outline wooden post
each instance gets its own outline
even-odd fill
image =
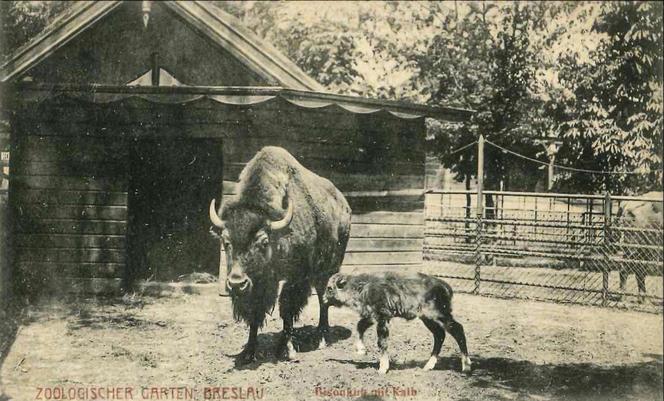
[[[475,283],[473,293],[479,294],[480,289],[482,256],[481,251],[481,244],[482,240],[481,236],[482,232],[482,220],[484,212],[483,201],[483,182],[484,160],[484,139],[481,134],[478,141],[477,172],[477,193],[476,226],[475,262],[476,262],[474,279]]]
[[[223,240],[220,240],[220,251],[219,278],[219,296],[229,296],[227,285],[227,276],[228,272],[227,257],[223,242]],[[221,204],[223,204],[224,198],[223,179],[222,181],[220,191]]]
[[[608,300],[609,290],[609,275],[610,263],[611,241],[611,214],[612,200],[609,192],[606,192],[604,199],[603,211],[604,213],[604,239],[603,243],[605,248],[603,253],[605,265],[602,271],[602,306],[606,306]]]
[[[159,86],[160,84],[160,70],[158,53],[155,52],[151,54],[151,85],[154,86]]]
[[[220,247],[220,254],[219,277],[219,296],[229,296],[226,284],[228,268],[227,265],[226,254],[224,250],[223,243]]]
[[[477,171],[477,215],[481,217],[484,211],[483,204],[483,182],[484,160],[484,139],[481,134],[478,141]]]
[[[558,148],[561,142],[554,141],[550,142],[546,148],[547,154],[549,158],[548,173],[548,183],[547,187],[549,191],[553,189],[554,174],[555,170],[554,169],[555,158],[558,150]]]
[[[553,186],[554,172],[554,168],[555,154],[549,156],[548,175],[548,181],[547,188],[550,192],[552,190]]]

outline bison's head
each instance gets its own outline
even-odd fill
[[[209,211],[211,220],[215,227],[221,231],[220,235],[226,254],[228,273],[226,284],[232,294],[240,295],[250,293],[254,284],[253,280],[269,274],[271,268],[270,264],[276,245],[276,234],[289,225],[293,217],[293,205],[285,195],[283,203],[287,204],[284,208],[283,215],[277,220],[270,219],[265,212],[257,210],[242,202],[234,202],[224,205],[221,218],[216,209],[215,200],[211,202]]]

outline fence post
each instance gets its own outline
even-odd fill
[[[610,259],[609,252],[610,254],[611,229],[610,231],[611,223],[611,211],[612,203],[610,194],[607,190],[605,194],[603,207],[604,217],[604,240],[603,238],[605,266],[602,270],[602,306],[606,306],[608,301],[609,289],[609,279]]]
[[[484,211],[483,203],[483,181],[484,159],[484,140],[483,135],[479,136],[478,143],[477,170],[477,187],[476,234],[475,238],[476,242],[475,247],[475,269],[474,282],[475,284],[473,292],[475,294],[479,294],[481,277],[481,257],[482,259],[481,249],[482,219]]]

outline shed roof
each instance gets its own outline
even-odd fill
[[[159,4],[166,6],[213,41],[221,46],[259,75],[270,78],[283,86],[300,90],[325,91],[325,88],[305,73],[294,63],[242,25],[235,17],[211,5],[201,1],[167,1]],[[0,81],[5,82],[16,79],[90,27],[121,4],[123,1],[84,1],[77,3],[51,23],[44,31],[14,53],[0,68]]]
[[[292,100],[298,99],[308,99],[308,103],[319,101],[347,106],[348,111],[354,105],[375,110],[383,109],[395,113],[404,113],[413,116],[429,116],[449,120],[461,121],[467,119],[472,112],[464,109],[444,107],[434,107],[406,102],[372,99],[332,94],[281,53],[242,25],[240,21],[231,15],[203,1],[165,1],[159,3],[178,15],[183,20],[202,34],[228,52],[250,70],[270,82],[276,82],[278,86],[268,89],[269,95],[279,94]],[[19,49],[0,66],[0,83],[12,85],[17,82],[19,87],[30,90],[30,86],[19,82],[21,77],[71,41],[89,29],[125,1],[81,1],[74,5],[55,20],[41,33]],[[191,87],[187,89],[165,89],[170,93],[186,91],[210,95],[210,87]],[[106,90],[94,85],[91,92],[126,92],[123,88],[108,86]],[[73,91],[67,86],[52,85],[47,92],[58,90]],[[255,92],[255,88],[247,87],[243,96]],[[46,88],[38,85],[37,92],[43,92]],[[80,86],[73,92],[81,92],[86,90]],[[161,89],[156,89],[160,93],[166,93]],[[149,88],[144,90],[154,92]]]

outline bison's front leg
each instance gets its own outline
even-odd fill
[[[285,350],[287,358],[291,360],[295,359],[297,354],[292,342],[293,336],[293,327],[296,315],[298,316],[306,304],[310,291],[309,283],[302,283],[291,284],[287,282],[282,288],[279,301],[280,314],[283,321],[283,335],[282,340],[277,351],[277,355],[283,355]]]
[[[242,352],[238,356],[236,360],[236,365],[241,366],[248,364],[255,361],[255,355],[257,343],[257,335],[259,324],[260,323],[252,322],[249,329],[249,337],[247,343]]]

